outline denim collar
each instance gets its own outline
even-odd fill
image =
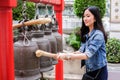
[[[88,41],[89,37],[91,37],[94,33],[96,30],[94,29],[90,32],[90,36],[89,34],[86,34],[86,37]]]

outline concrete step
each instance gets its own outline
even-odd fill
[[[64,80],[81,80],[82,79],[82,75],[74,74],[64,74]],[[55,74],[54,73],[50,74],[48,74],[44,73],[44,78],[48,80],[55,80]]]
[[[63,68],[64,74],[63,72],[64,76],[64,80],[81,80],[82,76],[85,72],[85,68],[83,67],[84,68],[80,68],[80,60],[72,60],[70,61],[63,61]],[[55,67],[54,65],[54,69],[50,71],[46,72],[43,73],[43,77],[49,80],[55,80]]]

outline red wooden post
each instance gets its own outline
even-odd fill
[[[55,4],[54,9],[56,13],[56,17],[58,21],[59,28],[58,32],[62,35],[63,31],[62,33],[62,12],[64,9],[64,0],[61,0],[61,4],[60,5],[56,5]],[[58,60],[58,64],[56,64],[56,73],[55,71],[56,75],[56,80],[64,80],[63,73],[63,61],[62,60]]]
[[[16,0],[1,0],[0,3],[0,80],[14,80],[14,63],[13,48],[13,39],[12,24],[12,7],[15,7],[16,5]]]

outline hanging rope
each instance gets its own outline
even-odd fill
[[[30,41],[27,36],[27,32],[25,30],[24,34],[22,31],[22,35],[24,36],[23,45],[25,46],[29,46],[30,45]]]

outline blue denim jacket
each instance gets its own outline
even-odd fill
[[[107,65],[106,52],[106,47],[104,38],[103,34],[100,30],[95,30],[94,28],[88,37],[88,33],[86,36],[87,40],[85,43],[81,43],[81,46],[79,50],[81,52],[85,51],[83,52],[88,56],[88,60],[85,60],[86,70],[87,72],[96,70],[101,68],[106,65]]]

